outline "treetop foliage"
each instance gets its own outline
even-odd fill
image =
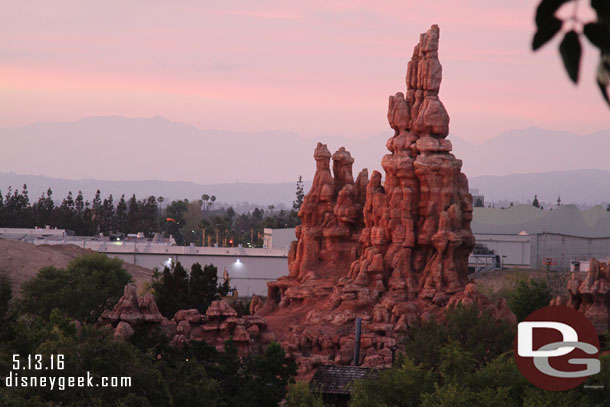
[[[217,269],[214,265],[210,264],[203,267],[198,263],[192,265],[190,273],[179,262],[169,267],[165,267],[161,273],[154,271],[152,287],[157,304],[162,315],[170,319],[179,309],[196,309],[204,315],[212,301],[226,295],[228,290],[225,284],[218,284]]]
[[[65,316],[84,322],[95,322],[104,310],[112,308],[123,294],[124,286],[134,280],[122,267],[122,260],[109,258],[103,254],[94,254],[78,257],[71,261],[65,269],[53,267],[43,267],[35,277],[23,284],[20,304],[24,311],[47,319],[53,309],[59,309]]]

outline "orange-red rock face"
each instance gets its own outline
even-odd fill
[[[307,298],[328,296],[334,287],[340,270],[347,270],[350,264],[360,256],[359,238],[363,225],[363,216],[362,209],[365,199],[368,174],[364,169],[354,182],[352,171],[352,165],[354,161],[349,152],[342,148],[331,155],[326,145],[319,143],[314,152],[316,163],[316,171],[311,189],[305,197],[299,213],[302,224],[296,228],[297,241],[292,242],[288,257],[289,275],[269,284],[269,296],[275,300],[268,301],[264,309],[267,313],[279,306],[283,307],[303,302]],[[332,175],[330,164],[332,158]]]
[[[301,363],[302,373],[319,363],[349,363],[353,355],[353,320],[362,317],[365,336],[361,358],[366,367],[391,364],[391,348],[396,346],[396,339],[413,324],[442,312],[449,303],[476,303],[481,308],[488,308],[499,317],[515,320],[504,302],[495,306],[477,292],[475,284],[467,282],[467,258],[475,243],[470,227],[472,216],[472,197],[469,193],[467,177],[461,172],[462,162],[451,153],[451,143],[445,139],[449,131],[449,117],[438,95],[443,70],[438,59],[439,28],[433,25],[419,40],[407,69],[407,92],[389,96],[388,121],[395,134],[386,142],[389,153],[382,158],[385,179],[375,170],[369,180],[365,169],[354,182],[352,174],[353,158],[343,147],[331,156],[325,145],[319,143],[314,152],[316,171],[312,187],[304,201],[299,214],[302,220],[289,254],[289,275],[269,284],[268,302],[261,311],[284,345]]]
[[[566,305],[584,313],[587,318],[592,322],[597,332],[601,335],[610,331],[610,263],[602,263],[595,259],[591,259],[589,269],[584,280],[582,280],[577,273],[572,273],[571,278],[567,285],[569,297],[558,297],[551,301],[551,305]]]
[[[136,327],[150,333],[156,332],[164,334],[170,341],[172,345],[179,346],[190,341],[205,341],[220,351],[224,351],[224,342],[229,339],[233,339],[240,355],[244,356],[252,352],[259,352],[267,345],[275,340],[273,333],[267,330],[266,322],[262,318],[255,316],[238,317],[238,313],[223,300],[213,301],[203,316],[197,309],[178,310],[171,320],[162,316],[159,311],[153,295],[149,293],[142,297],[137,297],[136,284],[127,284],[124,289],[124,294],[112,310],[105,310],[98,323],[114,330],[114,336],[118,338],[127,339],[134,334]]]

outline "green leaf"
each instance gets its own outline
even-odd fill
[[[536,51],[557,34],[560,30],[562,26],[562,21],[553,16],[548,21],[547,19],[543,24],[539,26],[537,31],[534,36],[532,44],[532,50]]]
[[[600,23],[589,23],[584,26],[584,33],[591,43],[598,47],[603,51],[610,52],[610,27],[604,24]]]
[[[573,30],[567,33],[560,44],[559,49],[564,65],[569,77],[574,83],[578,83],[579,68],[582,51],[578,34]]]
[[[538,27],[545,24],[543,23],[550,19],[555,18],[554,14],[563,4],[572,0],[544,0],[540,2],[539,7],[537,7],[535,20]]]

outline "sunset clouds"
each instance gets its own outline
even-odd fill
[[[571,86],[561,66],[555,41],[536,54],[529,51],[536,1],[513,0],[483,1],[294,1],[152,1],[69,1],[7,2],[0,11],[0,128],[20,126],[38,121],[69,120],[98,115],[147,116],[160,115],[199,127],[241,131],[284,130],[318,138],[333,135],[361,138],[388,131],[385,114],[388,95],[404,89],[405,66],[420,33],[436,22],[441,28],[440,57],[444,73],[441,95],[451,116],[451,133],[476,143],[509,129],[530,126],[566,130],[580,134],[608,128],[608,111],[593,83],[594,55],[592,48],[586,46],[580,86]]]

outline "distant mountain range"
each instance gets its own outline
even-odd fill
[[[602,131],[583,136],[579,136],[566,132],[544,130],[534,127],[524,129],[508,131],[488,140],[481,144],[475,145],[456,137],[448,136],[453,143],[455,155],[464,161],[463,171],[470,177],[484,175],[502,175],[588,169],[600,169],[610,171],[610,160],[607,155],[610,150],[610,130]]]
[[[392,134],[391,130],[363,139],[355,139],[340,135],[319,140],[304,138],[293,132],[271,131],[252,133],[221,130],[203,130],[159,117],[149,118],[130,118],[108,116],[86,118],[72,122],[44,122],[18,128],[0,128],[0,172],[43,175],[56,178],[77,179],[192,181],[201,184],[216,184],[237,182],[258,183],[294,182],[300,174],[306,179],[312,178],[314,166],[313,151],[318,141],[326,143],[332,153],[342,145],[353,154],[355,174],[363,168],[381,171],[381,158],[388,152],[385,146],[387,140]],[[610,171],[610,130],[583,136],[531,127],[526,129],[509,131],[476,146],[454,135],[448,136],[454,146],[454,154],[464,162],[463,170],[469,177],[492,175],[589,169],[600,169]]]
[[[225,203],[233,205],[247,203],[267,206],[282,204],[289,207],[295,198],[296,183],[281,183],[265,184],[243,183],[210,184],[205,185],[188,182],[154,181],[105,181],[88,179],[74,180],[8,173],[0,173],[0,191],[5,194],[8,186],[21,189],[24,183],[28,185],[30,199],[36,199],[51,186],[56,200],[62,200],[70,190],[74,193],[81,189],[86,199],[92,199],[97,189],[101,189],[103,197],[112,194],[117,200],[123,193],[128,197],[135,193],[139,199],[152,195],[166,197],[166,202],[170,199],[199,199],[203,193],[216,196],[219,203]],[[610,171],[598,170],[575,170],[569,171],[523,174],[516,174],[505,176],[487,176],[471,177],[469,181],[470,187],[479,189],[487,201],[510,201],[527,203],[537,195],[539,200],[555,203],[559,195],[565,205],[570,203],[592,205],[610,202]],[[305,192],[309,190],[312,181],[305,181]]]
[[[80,189],[90,199],[98,188],[106,195],[133,194],[142,197],[149,195],[195,199],[204,193],[216,195],[219,202],[248,202],[267,205],[281,203],[288,205],[294,200],[296,178],[312,179],[315,169],[315,163],[312,156],[317,140],[303,138],[295,133],[276,131],[252,133],[200,129],[161,118],[130,118],[108,116],[87,118],[72,122],[45,122],[18,128],[0,128],[0,189],[4,193],[9,185],[20,187],[27,182],[32,197],[37,197],[50,186],[54,190],[56,199],[62,199],[70,189],[75,193]],[[525,202],[537,193],[540,199],[554,202],[559,194],[564,202],[596,204],[610,199],[610,130],[583,136],[531,127],[526,129],[509,131],[476,146],[451,134],[455,155],[464,161],[463,170],[469,178],[471,187],[479,188],[488,200],[512,200]],[[363,139],[353,139],[343,136],[331,137],[321,141],[327,144],[331,152],[342,146],[346,147],[355,159],[354,176],[363,168],[381,171],[381,158],[388,153],[385,144],[392,133],[388,132]]]
[[[563,204],[584,204],[593,205],[610,202],[610,172],[603,170],[572,170],[570,171],[560,171],[524,174],[515,174],[504,176],[487,176],[471,177],[469,184],[471,188],[478,188],[485,197],[485,201],[512,201],[525,203],[534,199],[534,195],[538,196],[539,201],[544,201],[555,204],[559,196]]]

